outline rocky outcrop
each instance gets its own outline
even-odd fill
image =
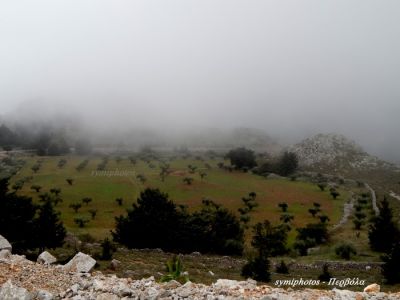
[[[299,143],[290,147],[289,150],[295,152],[299,158],[299,162],[304,166],[312,167],[321,170],[325,170],[326,169],[332,172],[348,170],[362,170],[385,169],[395,169],[395,166],[367,153],[358,145],[354,141],[350,140],[342,135],[331,133],[333,134],[318,134]]]

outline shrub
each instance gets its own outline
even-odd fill
[[[188,276],[183,273],[183,265],[180,259],[180,258],[175,255],[166,263],[166,268],[167,274],[162,276],[160,280],[162,282],[167,282],[173,280],[175,280],[182,283],[189,281],[189,280]]]
[[[393,218],[392,211],[386,198],[385,197],[380,204],[380,214],[372,219],[372,222],[370,226],[368,235],[369,239],[370,246],[372,250],[384,252],[388,253],[392,248],[393,244],[399,239],[400,232]]]
[[[384,264],[382,267],[382,274],[388,284],[393,284],[400,283],[400,267],[399,269],[400,263],[400,242],[396,242],[390,252],[382,257]]]
[[[329,282],[329,281],[332,277],[332,276],[329,271],[328,269],[328,265],[326,264],[324,264],[322,268],[322,272],[319,276],[318,279],[323,282]]]
[[[265,282],[269,282],[270,280],[271,275],[269,271],[270,265],[270,263],[267,257],[259,256],[258,256],[253,259],[249,259],[247,263],[243,266],[241,273],[242,276],[246,278],[251,278],[255,280]]]
[[[198,251],[206,253],[227,254],[241,254],[243,249],[243,231],[239,219],[231,212],[210,200],[204,198],[202,210],[189,214],[184,207],[178,206],[170,200],[167,194],[161,192],[157,189],[146,188],[140,195],[133,207],[127,211],[127,216],[121,216],[116,218],[116,227],[112,234],[115,241],[125,245],[130,248],[161,248],[167,251],[173,251],[187,252]]]
[[[85,227],[86,224],[89,223],[89,220],[85,218],[79,217],[75,218],[74,219],[75,224],[76,224],[81,228]]]
[[[116,248],[114,244],[107,238],[106,238],[102,241],[101,246],[102,250],[101,257],[102,260],[109,260],[111,259],[113,254],[116,250]]]
[[[276,272],[282,274],[289,274],[289,269],[283,260],[282,259],[280,263],[276,268]]]
[[[352,255],[356,255],[357,253],[357,252],[353,245],[345,243],[336,247],[335,250],[336,255],[337,255],[343,259],[350,260],[351,256]]]
[[[254,151],[242,147],[240,148],[232,149],[227,153],[226,158],[228,158],[233,166],[237,169],[247,168],[250,169],[256,166],[257,164],[255,159],[256,159],[254,152]]]

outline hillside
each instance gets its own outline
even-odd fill
[[[342,135],[332,133],[330,134],[318,134],[290,147],[289,150],[294,152],[298,155],[300,164],[304,167],[319,171],[340,172],[345,173],[355,171],[378,170],[394,170],[395,166],[367,153],[358,144]]]

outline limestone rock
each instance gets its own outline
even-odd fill
[[[4,237],[0,235],[0,250],[9,250],[10,252],[12,251],[12,247],[10,243],[9,244],[8,240],[4,238]]]
[[[55,257],[48,252],[47,251],[43,251],[39,256],[38,255],[37,262],[43,264],[47,264],[47,265],[55,263],[58,260]]]
[[[364,288],[364,292],[371,293],[376,293],[380,292],[380,285],[379,285],[375,283],[371,284]]]
[[[42,300],[53,300],[54,298],[54,297],[50,292],[43,290],[39,290],[36,294],[36,295],[35,299]]]
[[[103,294],[99,294],[96,298],[96,300],[117,300],[121,299],[117,296],[110,293],[101,293]]]
[[[119,260],[115,259],[113,259],[110,263],[110,269],[113,270],[117,270],[119,267],[121,263]]]
[[[32,298],[31,294],[24,288],[22,288],[15,286],[11,283],[11,280],[9,280],[5,283],[4,283],[1,289],[0,294],[0,299],[5,300],[31,300]]]
[[[91,271],[94,266],[95,266],[96,262],[93,258],[86,254],[79,252],[66,264],[65,264],[63,268],[65,271],[81,273],[87,273]]]
[[[11,254],[10,250],[4,249],[2,250],[0,250],[0,259],[4,259],[7,260],[11,258]]]

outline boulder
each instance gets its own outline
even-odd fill
[[[239,282],[235,280],[223,279],[219,279],[212,285],[215,287],[221,289],[233,289],[238,288],[239,285],[238,284]]]
[[[11,254],[10,250],[2,249],[4,250],[0,250],[0,259],[4,259],[7,260],[11,258]]]
[[[12,284],[11,280],[9,280],[5,283],[4,283],[1,289],[0,294],[0,299],[5,300],[31,300],[32,298],[31,294],[24,288],[17,287]]]
[[[121,299],[117,296],[113,294],[109,293],[104,293],[97,295],[96,300],[118,300]]]
[[[10,243],[9,244],[8,240],[4,238],[4,237],[0,235],[0,250],[9,250],[10,252],[12,251],[12,247]]]
[[[36,298],[34,299],[41,300],[53,300],[55,299],[53,295],[49,292],[44,290],[38,290],[36,294]]]
[[[379,285],[375,283],[371,284],[364,288],[364,292],[369,293],[376,293],[380,292],[380,285]]]
[[[119,260],[113,259],[110,263],[110,269],[115,271],[116,270],[118,269],[121,263]]]
[[[37,261],[39,263],[49,265],[54,263],[58,260],[55,257],[48,252],[46,251],[44,251],[38,256]]]
[[[91,271],[95,265],[96,264],[96,260],[95,260],[91,257],[90,256],[83,253],[79,252],[66,264],[62,267],[65,271],[81,273],[87,273]]]

